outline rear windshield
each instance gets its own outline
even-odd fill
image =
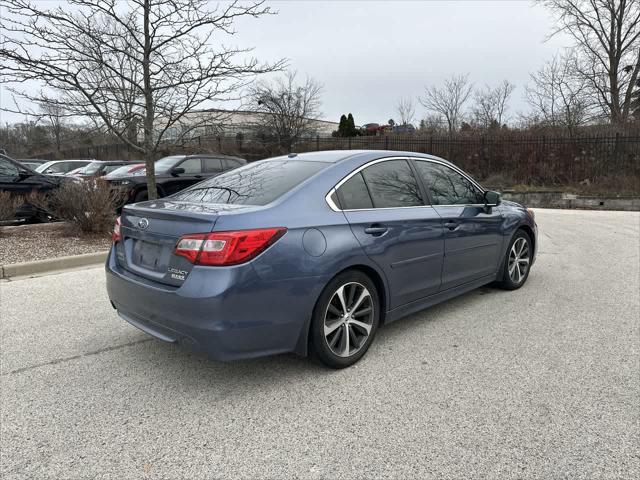
[[[103,163],[99,162],[92,162],[86,166],[81,169],[79,173],[81,173],[87,175],[91,175],[95,174],[99,170]]]
[[[265,205],[275,200],[328,165],[322,162],[309,162],[296,160],[284,161],[269,161],[253,163],[227,172],[182,191],[172,196],[174,199],[193,202],[254,205]]]

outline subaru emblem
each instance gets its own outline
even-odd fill
[[[149,225],[149,221],[145,218],[141,218],[138,222],[138,224],[137,224],[140,229],[143,230],[147,229]]]

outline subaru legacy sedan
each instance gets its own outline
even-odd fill
[[[406,152],[370,151],[328,151],[285,156],[251,163],[200,183],[163,199],[127,205],[114,226],[113,245],[106,264],[108,296],[120,317],[158,339],[181,344],[222,361],[288,352],[313,355],[331,368],[349,367],[365,355],[380,326],[491,282],[509,290],[520,288],[526,281],[536,256],[537,230],[533,212],[513,202],[502,201],[498,193],[484,190],[475,180],[449,162],[433,156]]]

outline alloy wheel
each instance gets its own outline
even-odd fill
[[[510,251],[508,265],[508,270],[510,278],[515,284],[519,284],[526,276],[530,262],[530,258],[529,243],[525,237],[519,237],[514,242]]]
[[[365,286],[356,282],[351,282],[343,285],[336,290],[328,304],[324,320],[324,336],[329,349],[336,355],[342,357],[349,357],[357,353],[365,344],[371,332],[374,318],[374,304],[370,293]]]

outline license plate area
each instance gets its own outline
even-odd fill
[[[149,270],[156,272],[166,272],[167,264],[168,259],[166,253],[166,247],[161,244],[137,239],[139,240],[133,240],[132,261],[134,265]]]

